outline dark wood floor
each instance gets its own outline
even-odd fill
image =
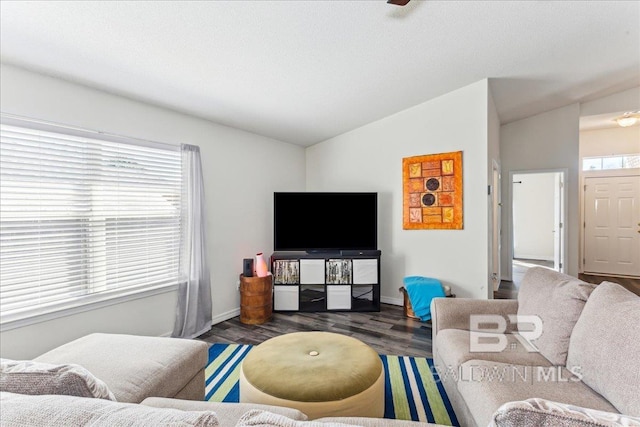
[[[590,283],[599,284],[603,281],[607,281],[620,284],[635,294],[640,296],[640,279],[635,278],[617,277],[607,276],[589,275],[580,273],[578,277],[582,280]]]
[[[494,291],[494,299],[517,299],[519,284],[512,281],[508,281],[502,280],[497,291]]]
[[[308,331],[320,331],[335,332],[355,337],[368,344],[380,354],[432,357],[431,323],[405,317],[402,306],[381,304],[381,312],[362,312],[274,313],[272,320],[260,325],[246,325],[241,323],[237,317],[214,325],[210,331],[197,338],[212,343],[235,343],[256,345],[270,338],[291,332]],[[519,284],[527,268],[526,263],[515,263],[513,281],[502,281],[498,291],[494,293],[494,298],[517,298]],[[600,283],[603,279],[622,284],[640,295],[640,280],[580,275],[580,279],[593,283]]]
[[[502,281],[499,287],[498,291],[494,292],[494,297],[498,298],[513,299],[517,298],[518,290],[523,277],[526,272],[531,266],[538,265],[548,267],[552,267],[553,263],[547,261],[525,260],[514,260],[513,266],[512,281]],[[586,274],[579,273],[578,278],[588,283],[599,284],[603,281],[608,281],[619,284],[634,293],[640,296],[640,279],[636,278],[605,276]]]
[[[368,344],[380,354],[425,357],[431,357],[431,323],[404,317],[403,307],[387,304],[381,304],[381,312],[329,312],[307,313],[274,313],[272,320],[260,325],[246,325],[241,323],[238,317],[214,325],[211,330],[197,338],[212,343],[235,343],[256,345],[270,338],[291,332],[308,331],[323,331],[340,333],[354,337]]]

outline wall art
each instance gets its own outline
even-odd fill
[[[455,152],[425,155],[403,158],[403,229],[463,229],[462,151]]]

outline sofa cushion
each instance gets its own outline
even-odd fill
[[[462,375],[457,384],[458,390],[478,426],[486,426],[490,423],[493,413],[502,405],[508,402],[537,397],[550,400],[608,412],[618,412],[615,407],[604,398],[580,381],[579,377],[574,375],[564,367],[553,366],[543,367],[535,367],[477,360],[470,360],[461,366]]]
[[[635,418],[615,413],[600,411],[537,398],[533,398],[523,401],[509,402],[503,405],[494,413],[492,421],[489,427],[532,427],[545,426],[568,427],[625,427],[640,425],[640,418]]]
[[[503,351],[497,352],[470,352],[470,340],[471,332],[457,329],[445,329],[438,332],[438,345],[435,349],[446,366],[444,367],[435,367],[439,370],[444,368],[457,370],[460,365],[465,362],[472,359],[492,361],[507,363],[512,363],[523,365],[549,366],[550,362],[545,358],[536,352],[528,352],[521,342],[516,339],[515,335],[506,333],[507,345]]]
[[[536,315],[542,320],[542,334],[532,342],[538,349],[542,355],[555,365],[565,365],[572,331],[590,294],[594,290],[596,285],[586,283],[576,278],[542,267],[532,267],[525,273],[518,294],[518,315]]]
[[[75,340],[54,349],[34,359],[36,361],[55,364],[72,363],[82,366],[106,383],[118,401],[138,403],[150,396],[173,397],[185,387],[207,365],[209,344],[201,341],[176,338],[139,336],[119,334],[94,333]],[[201,389],[197,399],[204,399],[204,379]]]
[[[617,284],[605,281],[598,285],[587,302],[580,318],[576,324],[571,338],[567,366],[574,369],[580,369],[583,381],[610,401],[621,413],[640,417],[640,297]]]
[[[259,409],[285,416],[293,420],[300,421],[304,421],[308,419],[306,415],[300,411],[296,409],[278,406],[249,403],[221,402],[215,402],[199,401],[165,398],[150,397],[144,400],[141,404],[146,406],[170,408],[192,411],[215,411],[221,426],[235,426],[242,415],[252,409]]]
[[[23,394],[34,395],[52,394],[99,398],[111,400],[117,400],[104,382],[94,376],[84,368],[78,365],[70,364],[57,365],[30,361],[18,361],[7,359],[0,359],[0,391]]]
[[[293,420],[283,415],[273,413],[268,411],[257,409],[252,409],[247,412],[241,417],[235,427],[354,427],[354,425],[335,422],[329,422],[325,423],[316,421],[299,421]]]
[[[53,426],[132,427],[189,426],[207,427],[219,425],[215,412],[207,411],[184,411],[168,408],[154,408],[136,404],[116,402],[108,400],[61,395],[48,395],[34,396],[14,394],[2,392],[0,396],[0,412],[2,416],[2,426]]]

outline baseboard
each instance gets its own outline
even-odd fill
[[[554,260],[553,256],[550,257],[545,255],[531,254],[520,254],[517,256],[514,255],[514,260],[532,260],[537,261],[535,260],[542,261],[554,261]]]
[[[404,299],[402,298],[394,298],[381,296],[380,301],[381,299],[381,303],[384,303],[394,305],[403,306],[404,304]]]
[[[240,309],[239,307],[234,309],[218,315],[213,317],[212,320],[212,324],[216,324],[230,319],[234,317],[236,317],[240,315]]]
[[[216,324],[230,319],[234,317],[236,317],[240,315],[240,308],[236,308],[236,309],[231,310],[213,317],[212,320],[212,324]],[[167,332],[160,335],[162,337],[170,337],[172,334],[172,332]]]

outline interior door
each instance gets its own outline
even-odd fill
[[[492,173],[492,192],[491,196],[492,204],[492,255],[491,259],[492,263],[492,267],[491,279],[494,291],[498,290],[501,280],[501,267],[500,263],[501,245],[501,178],[499,165],[493,160]]]
[[[556,185],[559,172],[548,171],[513,173],[512,190],[513,258],[536,261],[541,261],[551,263],[556,255],[555,238],[557,234],[558,223],[554,222],[557,215],[561,213],[555,208],[556,204],[560,204],[558,197],[559,190]]]
[[[584,272],[611,275],[640,276],[640,174],[621,177],[589,177],[585,179],[585,186],[584,209],[585,215],[584,232]]]
[[[555,184],[554,205],[554,270],[561,272],[564,272],[564,266],[562,262],[564,245],[563,239],[564,229],[563,219],[564,217],[564,178],[562,173],[556,173],[554,180]]]

